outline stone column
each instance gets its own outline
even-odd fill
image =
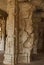
[[[7,35],[5,48],[4,60],[4,64],[10,65],[14,65],[14,16],[15,4],[15,0],[8,0],[7,3],[7,9],[8,15],[6,27],[6,33]]]
[[[19,6],[20,11],[19,12],[19,52],[18,59],[18,63],[27,63],[25,64],[30,63],[30,57],[31,51],[33,47],[33,41],[34,37],[33,28],[32,23],[33,25],[32,21],[32,17],[34,6],[33,6],[30,4],[26,2],[27,3],[20,3]]]

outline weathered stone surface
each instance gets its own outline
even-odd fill
[[[7,0],[0,0],[0,9],[7,11]]]
[[[19,54],[18,54],[18,57],[19,59],[18,59],[18,63],[30,63],[30,52],[32,48],[32,45],[33,45],[33,35],[35,34],[33,33],[33,28],[32,28],[32,12],[33,12],[32,5],[29,4],[28,3],[21,3],[19,4],[19,9],[21,10],[19,11]],[[27,55],[28,55],[28,61],[27,61]],[[24,54],[24,53],[26,53]],[[26,54],[26,56],[25,55]],[[22,58],[22,59],[21,58]],[[19,60],[20,60],[20,61]]]
[[[7,34],[6,43],[5,51],[4,58],[4,64],[8,64],[12,65],[10,64],[14,65],[14,8],[15,6],[14,5],[15,1],[13,0],[8,0],[7,5],[7,9],[8,15],[9,15],[7,19],[6,30]]]
[[[14,0],[8,0],[7,5],[7,11],[9,15],[7,21],[7,25],[5,26],[7,26],[6,30],[7,34],[6,43],[5,53],[4,58],[5,56],[4,61],[4,63],[7,64],[11,64],[12,62],[12,65],[14,65],[14,49],[15,49],[15,59],[15,63],[30,63],[30,57],[31,51],[33,48],[33,53],[37,53],[37,44],[39,39],[39,42],[38,46],[40,49],[39,44],[41,47],[41,43],[44,41],[40,41],[42,38],[40,38],[42,35],[42,33],[41,33],[40,37],[38,31],[41,32],[42,32],[42,31],[43,29],[41,28],[43,28],[44,24],[39,22],[41,21],[41,17],[44,17],[43,11],[40,15],[40,12],[39,14],[37,13],[32,16],[33,12],[33,10],[36,10],[38,8],[36,7],[40,8],[39,7],[43,9],[44,9],[44,3],[42,4],[41,2],[43,1],[39,0],[31,0],[33,1],[27,0],[17,0],[22,2],[21,3],[17,3],[17,5],[15,6],[16,3],[14,3]],[[15,30],[16,38],[18,37],[20,39],[16,39],[15,40],[15,44],[16,42],[15,46],[15,48],[14,47],[14,28]],[[17,12],[18,13],[13,13],[16,12],[15,8],[18,7]],[[16,21],[15,17],[16,19],[15,15],[19,16],[17,18],[17,19]],[[17,30],[17,26],[19,24],[19,28]],[[14,25],[14,22],[15,20],[15,24],[18,24],[16,25]],[[16,23],[16,22],[17,20],[19,22]],[[17,43],[18,40],[20,42]],[[14,26],[16,26],[16,27],[15,29]],[[41,25],[42,24],[42,27],[39,26],[41,26]],[[19,34],[16,33],[20,32],[19,33]],[[18,34],[19,36],[19,37],[17,36]],[[41,7],[40,5],[41,3]],[[34,9],[35,7],[36,9]],[[42,29],[41,31],[40,29]],[[28,2],[29,1],[31,2]]]

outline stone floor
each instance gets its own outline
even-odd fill
[[[37,55],[38,56],[33,57],[33,61],[29,64],[32,65],[44,65],[44,53],[41,53]]]
[[[19,65],[44,65],[44,53],[41,53],[37,55],[33,55],[32,59],[30,64],[16,64]],[[4,56],[3,53],[0,53],[0,65],[5,65],[3,64],[3,60]]]
[[[35,55],[33,57],[33,59],[32,59],[30,64],[16,64],[19,65],[44,65],[44,53],[39,53],[41,54]]]

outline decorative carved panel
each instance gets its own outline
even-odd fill
[[[32,10],[32,5],[31,5],[27,2],[20,2],[22,3],[18,3],[18,10],[16,11],[20,12],[16,15],[18,15],[19,29],[18,31],[19,31],[18,35],[19,35],[18,39],[19,37],[19,42],[17,48],[17,52],[18,50],[17,55],[17,63],[31,63],[29,62],[30,60],[30,52],[32,48],[33,42],[33,34],[34,36],[33,32],[32,21],[32,14],[33,8]],[[18,25],[18,24],[17,23],[17,25]]]

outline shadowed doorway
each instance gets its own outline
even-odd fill
[[[36,50],[35,51],[37,50],[37,54],[34,55],[33,53],[33,49],[31,55],[31,59],[36,60],[40,59],[44,57],[44,14],[43,16],[44,12],[43,9],[39,7],[37,7],[33,13],[32,17],[33,25],[34,38],[34,42],[33,43],[35,47]]]
[[[0,9],[0,65],[3,65],[4,54],[5,50],[6,38],[6,22],[8,14],[4,11]]]
[[[34,37],[34,42],[32,43],[34,43],[38,46],[36,46],[38,51],[42,51],[44,48],[44,18],[43,13],[44,13],[42,9],[40,8],[38,8],[34,11],[33,16],[33,25]],[[37,43],[36,41],[37,39]]]
[[[4,52],[5,48],[6,38],[6,21],[8,14],[4,11],[0,9],[0,51],[3,52]]]

